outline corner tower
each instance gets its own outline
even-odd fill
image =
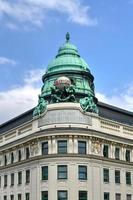
[[[80,103],[81,108],[86,112],[91,112],[98,113],[97,102],[97,100],[95,96],[94,85],[94,78],[90,71],[88,65],[80,55],[78,51],[76,46],[72,45],[70,41],[70,36],[68,32],[66,35],[66,42],[60,47],[56,56],[49,64],[45,73],[42,78],[43,84],[41,91],[41,95],[39,95],[39,99],[38,104],[33,113],[33,117],[38,116],[42,114],[46,109],[47,108],[47,104],[60,103],[71,102],[76,103]]]

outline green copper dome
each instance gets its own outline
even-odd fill
[[[86,112],[91,112],[98,113],[98,110],[96,105],[97,101],[95,97],[94,84],[94,78],[89,69],[87,64],[80,56],[77,49],[74,45],[70,43],[70,36],[68,32],[66,35],[66,41],[64,45],[59,48],[58,53],[56,56],[48,66],[46,72],[43,76],[42,78],[43,82],[43,85],[41,89],[41,95],[39,95],[38,105],[37,106],[34,111],[33,116],[39,116],[43,113],[44,113],[47,108],[47,104],[55,103],[66,102],[80,103],[81,108]]]
[[[56,72],[62,70],[66,71],[67,70],[72,70],[85,71],[89,71],[87,63],[81,58],[78,52],[77,47],[72,44],[71,44],[69,40],[70,36],[69,37],[67,33],[66,38],[66,43],[62,46],[59,48],[58,53],[54,59],[52,60],[48,66],[47,71],[47,73]]]

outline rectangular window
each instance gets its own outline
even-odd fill
[[[87,180],[87,166],[83,166],[81,165],[79,166],[78,167],[78,176],[79,180]]]
[[[18,173],[18,184],[22,184],[22,171],[21,171],[19,172]]]
[[[103,171],[103,180],[105,183],[109,183],[109,169],[104,168]]]
[[[7,175],[4,175],[4,187],[7,187]]]
[[[120,159],[120,150],[117,146],[115,149],[115,159],[118,160]]]
[[[126,148],[126,153],[125,158],[127,162],[130,162],[130,150],[127,150]]]
[[[127,194],[126,196],[126,200],[132,200],[132,195],[131,194]]]
[[[11,156],[11,164],[15,163],[14,162],[14,155],[12,151]]]
[[[41,196],[41,200],[48,200],[48,191],[42,191]]]
[[[58,165],[58,169],[57,167],[58,171],[57,173],[58,175],[58,179],[67,179],[67,165]]]
[[[67,140],[59,140],[58,143],[58,153],[61,154],[66,154],[67,152]]]
[[[87,200],[87,191],[79,191],[79,200]]]
[[[14,184],[14,173],[11,173],[11,186],[15,185]]]
[[[22,195],[20,194],[18,194],[18,200],[22,200]]]
[[[109,149],[108,151],[108,145],[104,145],[103,150],[103,156],[107,158],[108,158],[108,153]]]
[[[106,192],[104,194],[104,200],[109,200],[110,198],[110,194]]]
[[[119,170],[115,170],[115,183],[120,183],[120,171]]]
[[[6,167],[7,163],[7,156],[5,154],[4,159],[4,164]]]
[[[86,141],[78,141],[78,154],[86,154]]]
[[[26,193],[25,196],[25,200],[30,200],[30,193]]]
[[[62,191],[64,190],[60,191],[62,190],[58,191],[57,195],[58,193],[58,200],[67,200],[68,199],[67,195],[67,191]]]
[[[127,185],[131,185],[131,172],[126,172],[126,183]]]
[[[26,184],[30,183],[30,170],[26,170]]]
[[[27,147],[26,150],[26,159],[29,159],[30,155],[29,147]]]
[[[48,180],[48,166],[43,166],[42,169],[42,180]]]
[[[18,150],[18,161],[20,162],[22,158],[21,151],[22,150]]]
[[[4,200],[7,200],[7,196],[5,194],[4,196]]]
[[[115,196],[115,200],[121,200],[121,194],[120,193],[116,193]]]
[[[43,142],[42,145],[42,155],[47,155],[48,153],[48,142]]]
[[[87,180],[87,166],[79,165],[78,168],[78,176],[79,180]]]
[[[10,200],[14,200],[14,195],[10,195]]]

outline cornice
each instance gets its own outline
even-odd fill
[[[30,158],[26,160],[23,160],[19,162],[17,162],[13,164],[8,164],[10,165],[0,167],[0,170],[4,170],[13,168],[17,166],[21,166],[25,164],[29,164],[29,165],[33,162],[38,164],[38,161],[47,160],[49,159],[50,160],[46,162],[51,162],[52,160],[50,159],[59,159],[59,162],[62,157],[65,161],[67,160],[63,158],[73,158],[72,161],[73,162],[75,157],[75,159],[77,158],[82,159],[82,162],[86,161],[83,159],[89,159],[90,163],[92,163],[92,159],[94,161],[99,161],[103,163],[101,164],[108,164],[112,163],[122,165],[123,168],[123,165],[133,167],[133,162],[129,162],[120,160],[113,159],[111,158],[107,158],[100,156],[93,155],[87,154],[86,155],[80,154],[71,154],[67,153],[69,154],[51,154],[43,156],[43,155],[38,156]],[[112,164],[111,165],[112,167]]]

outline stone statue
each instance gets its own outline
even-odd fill
[[[91,112],[98,113],[98,109],[97,106],[94,101],[92,96],[89,94],[88,96],[82,99],[81,98],[79,102],[81,107],[84,111],[85,112]]]
[[[56,87],[51,87],[51,103],[66,102],[76,102],[75,95],[74,96],[75,92],[75,89],[73,85],[70,85],[70,87],[65,87],[62,89],[60,89]]]
[[[34,110],[33,113],[33,117],[38,116],[40,116],[46,109],[48,103],[40,94],[39,96],[38,105],[37,106]]]

